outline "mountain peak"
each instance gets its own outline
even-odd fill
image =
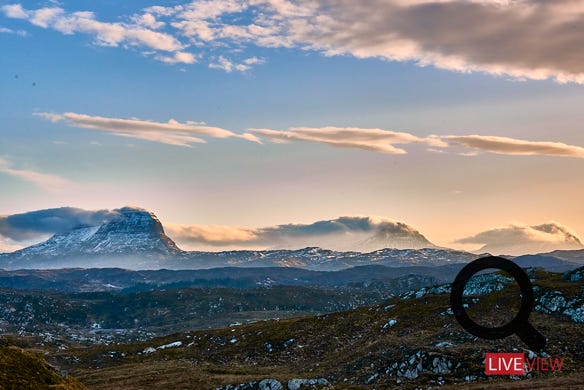
[[[437,247],[417,230],[402,222],[390,221],[381,221],[378,225],[374,235],[360,245],[362,248],[373,249],[391,248],[404,249],[412,249],[433,248]]]
[[[115,212],[126,213],[141,212],[145,212],[153,215],[155,215],[146,209],[138,206],[134,206],[128,205],[129,206],[125,206],[118,209],[114,209]]]
[[[95,245],[94,249],[98,251],[112,251],[116,253],[124,252],[143,253],[155,252],[161,254],[167,254],[180,252],[180,250],[176,245],[165,233],[162,225],[158,218],[150,211],[136,207],[123,207],[123,208],[115,210],[118,214],[109,221],[100,226],[91,239]]]
[[[113,211],[103,223],[91,226],[79,225],[65,232],[57,233],[44,242],[1,256],[6,256],[10,259],[8,266],[25,266],[28,261],[41,262],[50,268],[53,262],[82,257],[113,259],[114,257],[137,258],[141,261],[153,258],[163,259],[183,252],[176,245],[165,233],[162,225],[156,216],[149,211],[142,208],[128,206]]]
[[[158,234],[164,234],[164,230],[162,225],[158,218],[151,212],[145,209],[137,207],[126,206],[122,208],[113,210],[117,215],[109,221],[102,225],[102,228],[113,230],[121,230],[133,234],[139,233]]]
[[[292,240],[298,237],[302,239],[301,244],[308,244],[338,251],[349,251],[370,252],[386,248],[405,249],[437,248],[428,240],[417,230],[405,223],[383,217],[359,216],[344,216],[333,220],[319,221],[309,225],[297,225],[293,235],[282,229],[282,242],[286,239]]]

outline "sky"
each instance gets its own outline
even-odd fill
[[[519,231],[532,236],[542,233],[536,226],[555,226],[580,238],[584,233],[584,46],[584,2],[573,0],[408,0],[374,0],[359,2],[344,0],[234,0],[113,2],[115,1],[0,1],[0,216],[66,206],[90,210],[110,210],[133,204],[153,211],[165,225],[181,231],[208,231],[216,248],[251,231],[286,224],[305,224],[347,216],[371,216],[402,222],[417,229],[434,244],[463,249],[476,248]],[[0,235],[0,251],[25,245],[17,238]]]

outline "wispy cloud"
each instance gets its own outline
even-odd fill
[[[326,127],[316,128],[298,127],[282,131],[267,129],[252,129],[248,131],[277,143],[286,143],[296,141],[303,141],[321,143],[336,147],[360,149],[391,154],[407,154],[406,150],[394,146],[417,143],[429,145],[428,152],[433,153],[447,153],[448,147],[459,146],[470,148],[471,150],[459,152],[459,155],[468,157],[477,156],[481,151],[505,155],[542,155],[568,157],[584,158],[584,148],[559,142],[549,142],[533,141],[496,136],[480,135],[430,135],[426,137],[420,137],[409,133],[378,129]]]
[[[206,141],[198,137],[227,138],[240,138],[255,142],[260,142],[253,134],[238,134],[224,129],[190,121],[183,123],[171,119],[167,122],[159,122],[136,119],[125,119],[87,115],[69,112],[64,114],[42,113],[34,114],[54,122],[65,122],[72,126],[103,131],[119,136],[135,138],[172,145],[188,147],[196,143],[205,143]]]
[[[14,168],[12,163],[6,159],[0,158],[0,172],[21,179],[45,190],[51,192],[58,192],[72,185],[73,183],[66,179],[56,175],[38,172],[31,170]]]
[[[455,241],[458,244],[476,244],[482,246],[476,251],[481,252],[487,252],[495,254],[507,254],[516,255],[530,253],[538,253],[560,249],[579,249],[584,248],[581,241],[573,231],[568,227],[556,222],[551,222],[544,224],[531,226],[519,224],[514,224],[495,228]]]
[[[0,253],[7,253],[15,251],[20,249],[27,245],[23,244],[25,243],[14,242],[16,241],[0,236]]]
[[[160,61],[170,64],[178,64],[176,63],[191,64],[197,62],[197,56],[191,53],[180,51],[176,51],[172,56],[162,55],[156,55],[155,58]]]
[[[340,148],[357,149],[390,154],[408,154],[405,149],[395,145],[422,144],[429,146],[426,150],[430,153],[447,153],[450,147],[464,147],[470,150],[456,152],[462,156],[477,156],[481,151],[504,155],[539,155],[584,158],[584,147],[557,142],[523,140],[506,137],[483,135],[430,135],[423,137],[409,133],[373,128],[339,127],[330,126],[324,127],[295,127],[284,130],[251,128],[248,133],[240,134],[222,128],[209,126],[203,123],[191,121],[182,123],[172,119],[166,122],[160,122],[137,119],[127,119],[97,116],[68,112],[63,114],[47,113],[36,113],[35,115],[54,122],[64,122],[75,127],[104,131],[118,136],[136,138],[171,145],[189,147],[198,143],[207,143],[202,137],[219,138],[239,138],[254,142],[261,143],[262,137],[274,143],[306,142],[319,143]]]
[[[251,57],[246,59],[241,63],[235,63],[228,59],[223,56],[219,56],[217,59],[209,64],[209,68],[222,70],[228,73],[230,73],[234,71],[245,72],[251,69],[253,65],[261,64],[265,61],[256,57]]]
[[[23,37],[28,35],[26,31],[22,30],[14,30],[6,27],[0,26],[0,33],[7,34],[15,34]]]
[[[393,154],[405,154],[406,150],[393,146],[401,144],[422,143],[435,146],[446,146],[444,143],[435,137],[422,138],[408,133],[377,129],[326,127],[316,128],[298,127],[296,128],[291,128],[285,131],[280,131],[269,129],[249,129],[252,133],[269,139],[274,142],[280,143],[284,143],[292,141],[304,141],[322,143],[335,147],[360,149]]]
[[[180,243],[184,243],[190,246],[198,244],[226,247],[232,245],[247,244],[259,244],[261,232],[259,229],[248,227],[224,226],[194,225],[187,225],[165,224],[165,229],[167,233]]]
[[[531,141],[495,136],[470,135],[464,136],[442,136],[441,139],[451,144],[465,146],[477,150],[500,154],[515,155],[542,155],[584,158],[584,148],[559,142],[545,142]]]

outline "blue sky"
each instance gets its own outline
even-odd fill
[[[584,233],[584,187],[582,177],[584,158],[584,90],[583,32],[579,31],[584,10],[580,2],[565,0],[555,2],[478,0],[469,2],[418,0],[371,1],[356,7],[352,1],[212,0],[164,2],[0,1],[0,121],[0,215],[64,206],[101,210],[135,204],[152,210],[168,225],[262,227],[285,223],[304,223],[350,215],[376,215],[407,222],[439,245],[456,246],[455,240],[501,226],[531,226],[553,220],[577,233]],[[6,248],[19,244],[4,240]]]

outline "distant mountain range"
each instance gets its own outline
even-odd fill
[[[187,225],[169,225],[167,233],[183,246],[192,250],[215,251],[219,250],[262,249],[300,249],[306,247],[320,247],[343,252],[347,251],[370,252],[384,248],[409,249],[436,248],[436,246],[414,228],[402,222],[383,217],[359,216],[342,216],[334,219],[321,220],[307,224],[297,223],[291,223],[259,228],[223,226]]]
[[[366,253],[338,251],[312,247],[295,250],[270,250],[256,251],[246,250],[215,252],[183,251],[165,234],[163,226],[154,214],[146,210],[133,207],[126,207],[117,210],[103,222],[95,226],[84,224],[56,234],[44,242],[10,253],[0,254],[0,268],[13,269],[41,268],[48,269],[74,267],[93,268],[116,267],[130,269],[200,269],[220,267],[292,267],[324,271],[338,270],[362,265],[382,265],[392,267],[423,266],[438,266],[468,262],[476,258],[476,254],[436,247],[417,231],[402,223],[395,223],[376,230],[365,245],[383,243],[391,247]],[[524,257],[525,266],[536,264],[555,270],[564,271],[584,262],[584,251],[563,251],[556,255]],[[397,249],[409,245],[414,249]]]

